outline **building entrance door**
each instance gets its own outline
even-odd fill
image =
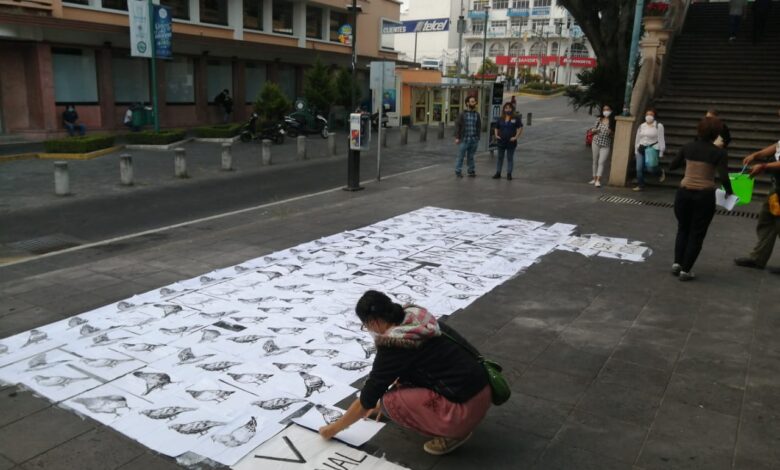
[[[449,122],[455,122],[460,114],[462,107],[462,90],[457,88],[453,88],[449,90],[449,101],[448,112]]]
[[[428,123],[428,102],[429,104],[428,90],[423,88],[412,88],[412,99],[414,107],[414,123]]]
[[[432,91],[432,95],[430,115],[430,121],[434,123],[442,122],[444,118],[444,90],[440,88],[434,88]]]

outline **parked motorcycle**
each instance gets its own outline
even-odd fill
[[[389,119],[388,114],[390,107],[388,104],[383,104],[382,127],[385,128],[388,126]],[[371,120],[372,128],[377,129],[379,125],[379,113],[378,112],[371,114]]]
[[[257,126],[257,122],[259,117],[257,113],[253,112],[249,120],[242,130],[240,137],[241,142],[249,142],[255,140],[263,140],[267,139],[272,141],[277,144],[282,144],[284,141],[285,131],[283,123],[272,123],[263,125],[258,131]]]
[[[328,120],[320,114],[316,114],[312,116],[308,116],[303,112],[297,111],[285,117],[284,121],[285,129],[288,135],[293,138],[299,135],[319,134],[323,139],[327,138],[329,134],[328,125]]]

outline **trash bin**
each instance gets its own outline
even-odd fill
[[[138,128],[142,127],[145,123],[145,113],[143,109],[134,109],[132,112],[132,125],[134,128]]]

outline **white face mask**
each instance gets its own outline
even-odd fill
[[[610,117],[612,113],[611,111],[603,111],[603,116],[606,117]]]
[[[649,124],[653,123],[655,119],[656,118],[652,115],[646,115],[645,118],[646,122]]]

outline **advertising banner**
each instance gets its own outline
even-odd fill
[[[156,53],[156,58],[163,58],[167,59],[172,58],[172,17],[167,7],[154,5],[154,33]]]
[[[150,29],[150,12],[148,0],[128,0],[128,9],[130,33],[131,56],[150,58],[152,57],[152,37]]]
[[[450,22],[450,18],[438,18],[434,19],[410,20],[395,24],[383,23],[382,30],[382,34],[424,33],[422,32],[441,32],[449,30]]]

